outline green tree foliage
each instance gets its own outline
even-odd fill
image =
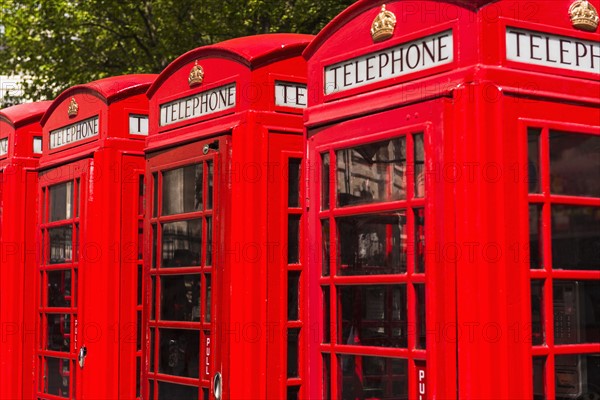
[[[157,73],[178,56],[191,49],[235,37],[264,33],[281,32],[316,33],[338,13],[351,4],[351,0],[0,0],[0,25],[4,27],[4,34],[0,33],[0,75],[19,74],[28,77],[24,90],[26,97],[33,99],[52,98],[69,86],[109,76],[132,73]]]

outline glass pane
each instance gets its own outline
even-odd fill
[[[299,398],[299,389],[301,389],[297,386],[290,386],[292,387],[287,387],[287,400],[298,400]]]
[[[153,400],[154,400],[155,386],[155,381],[153,380],[149,380],[149,398]]]
[[[288,218],[288,264],[295,264],[299,263],[299,256],[300,234],[300,215],[289,215]]]
[[[201,219],[181,221],[162,224],[162,260],[161,267],[173,267],[196,266],[200,265],[201,241]]]
[[[152,276],[151,279],[151,312],[150,319],[153,320],[155,319],[156,299],[156,276]]]
[[[545,357],[533,357],[533,384],[534,400],[546,400],[545,391],[545,378],[544,380],[545,372]]]
[[[329,153],[323,153],[321,156],[321,180],[322,178],[321,187],[321,209],[325,210],[329,209],[330,205],[330,171],[330,166]]]
[[[289,271],[288,274],[288,298],[287,317],[289,321],[295,321],[299,319],[299,301],[300,279],[300,271]]]
[[[46,380],[44,389],[44,393],[62,397],[69,397],[69,373],[70,371],[69,360],[65,359],[49,358],[44,358],[45,365],[44,369],[46,373]]]
[[[144,239],[144,224],[143,220],[139,220],[138,222],[138,226],[137,247],[137,257],[138,261],[143,259]]]
[[[416,347],[420,349],[426,349],[426,309],[425,284],[415,284],[415,290],[417,310],[416,316],[417,318],[416,324],[417,330],[416,343]]]
[[[145,186],[144,175],[139,175],[138,178],[138,215],[143,215],[144,213],[145,206],[144,202],[145,194]]]
[[[166,382],[158,381],[158,400],[198,400],[198,388],[194,386],[187,386],[171,383]]]
[[[330,290],[329,286],[322,287],[323,311],[323,343],[330,343],[330,332],[331,328],[330,321],[330,316],[331,312],[330,305]]]
[[[424,209],[415,209],[414,213],[415,217],[415,273],[425,273],[425,249],[426,251],[425,242],[425,213]]]
[[[551,191],[554,194],[581,196],[600,197],[600,136],[589,135],[555,131],[550,131],[550,169]]]
[[[565,206],[553,205],[551,209],[552,229],[552,269],[600,270],[600,207],[576,206]]]
[[[212,293],[212,287],[211,283],[212,283],[211,275],[207,274],[205,275],[206,285],[206,298],[205,319],[204,317],[205,322],[210,322],[211,320],[211,315]]]
[[[158,173],[154,173],[152,174],[153,188],[153,212],[152,216],[157,218],[158,210]]]
[[[540,144],[539,146],[541,129],[535,128],[528,128],[528,187],[529,193],[540,193]]]
[[[137,272],[137,303],[135,303],[139,306],[142,306],[142,301],[143,295],[142,297],[143,281],[143,270],[141,265],[138,265]]]
[[[194,330],[172,329],[160,329],[159,332],[160,341],[159,346],[159,372],[172,375],[194,378],[198,378],[199,366],[199,331]]]
[[[339,355],[339,367],[341,391],[339,398],[344,399],[408,399],[408,394],[407,370],[408,362],[404,359],[398,359],[368,356],[354,355]]]
[[[556,400],[579,399],[597,399],[600,395],[600,354],[576,355],[559,355],[555,356],[555,373],[556,395]]]
[[[345,275],[397,274],[406,272],[406,238],[405,227],[406,219],[403,213],[378,214],[339,218],[337,222],[338,232],[338,262],[337,275]]]
[[[300,159],[290,158],[288,162],[288,207],[299,207],[300,203],[300,169],[301,161]]]
[[[543,289],[544,281],[539,280],[531,281],[531,288],[532,328],[532,345],[541,345],[545,343],[543,304],[544,299],[543,294]]]
[[[153,223],[152,228],[152,247],[151,262],[151,266],[152,268],[156,268],[157,254],[157,250],[158,246],[157,245],[158,241],[157,230],[157,225]]]
[[[72,260],[72,226],[70,225],[48,229],[50,244],[49,252],[50,250],[49,259],[49,264],[55,264],[64,263]]]
[[[542,206],[538,205],[533,205],[529,204],[529,224],[530,238],[529,242],[530,268],[533,269],[539,269],[543,268],[543,258],[542,235]]]
[[[287,338],[287,378],[293,378],[298,377],[299,365],[299,340],[300,328],[294,328],[292,329],[288,329]]]
[[[141,351],[142,343],[142,313],[141,311],[137,311],[136,328],[136,349],[137,351]]]
[[[150,329],[150,371],[154,371],[155,359],[155,329]]]
[[[202,209],[202,192],[203,188],[202,179],[202,164],[195,164],[172,170],[163,172],[162,199],[162,215],[170,215],[198,211]]]
[[[212,217],[207,217],[206,220],[206,256],[205,265],[209,266],[212,265],[212,255],[213,234]]]
[[[338,150],[336,154],[337,166],[337,203],[340,207],[352,205],[363,204],[403,199],[406,197],[406,158],[405,137],[368,144],[348,149]]]
[[[424,138],[423,134],[414,135],[414,186],[414,197],[419,198],[424,197],[425,193],[425,178],[426,176],[425,171],[424,148]]]
[[[330,400],[331,398],[331,358],[330,354],[322,354],[323,375],[323,400]]]
[[[47,307],[69,307],[71,303],[71,270],[60,270],[58,271],[47,271],[48,287],[48,300]]]
[[[330,272],[330,239],[329,220],[325,219],[321,221],[322,225],[322,234],[321,238],[322,248],[322,276],[329,276]]]
[[[407,347],[407,314],[406,287],[393,285],[366,285],[364,286],[338,286],[338,318],[340,324],[337,328],[338,343],[342,344],[366,346],[397,347]]]
[[[600,281],[577,281],[553,280],[553,288],[554,328],[555,344],[597,343],[600,342]]]
[[[213,162],[208,161],[210,162],[205,163],[207,164],[208,177],[207,188],[207,196],[206,201],[207,207],[205,207],[209,210],[213,208],[214,194],[214,173]]]
[[[72,181],[49,187],[50,193],[50,222],[68,219],[72,218],[73,206],[73,182]]]
[[[47,350],[51,350],[64,352],[68,352],[70,349],[70,323],[71,319],[69,314],[47,314]]]
[[[164,275],[159,278],[161,283],[160,316],[160,320],[189,321],[200,321],[200,275]]]

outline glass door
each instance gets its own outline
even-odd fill
[[[217,285],[220,278],[219,261],[216,251],[216,236],[219,205],[220,155],[225,145],[225,140],[215,140],[205,143],[196,143],[148,157],[150,191],[147,203],[150,216],[147,220],[151,256],[146,269],[150,291],[150,304],[147,308],[147,325],[150,342],[147,351],[147,398],[163,400],[196,399],[208,399],[212,394],[221,390],[216,367],[215,320]]]
[[[85,350],[79,342],[80,319],[78,308],[79,249],[82,182],[81,176],[73,176],[69,172],[71,165],[41,173],[39,197],[41,206],[39,233],[41,241],[41,254],[39,266],[38,312],[37,369],[37,398],[42,399],[69,398],[73,399],[77,397],[76,377],[79,366],[79,353]],[[55,177],[71,177],[61,180]]]

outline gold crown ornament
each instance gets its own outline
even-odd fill
[[[391,12],[386,10],[385,4],[383,4],[379,13],[372,23],[371,32],[372,38],[374,42],[379,42],[387,39],[392,37],[396,23],[396,16]]]
[[[69,106],[67,112],[69,117],[73,117],[77,116],[79,107],[74,97],[72,97],[70,101]]]
[[[593,32],[597,29],[599,21],[598,13],[597,12],[593,5],[589,3],[589,1],[582,0],[578,0],[571,4],[569,10],[569,14],[573,27],[583,30]]]
[[[204,72],[203,68],[199,65],[198,66],[197,61],[195,61],[194,65],[191,70],[188,79],[188,83],[190,87],[196,85],[201,84],[203,81],[204,76]]]

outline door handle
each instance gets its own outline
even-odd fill
[[[81,369],[83,369],[85,361],[85,359],[87,355],[87,349],[85,345],[84,345],[80,348],[78,356],[78,362]]]

